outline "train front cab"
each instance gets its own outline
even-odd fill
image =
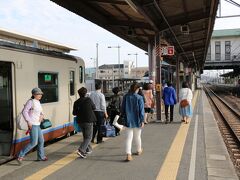
[[[14,134],[13,111],[13,87],[12,68],[13,64],[9,62],[4,62],[0,61],[0,159],[5,159],[11,155],[11,151],[13,138]]]

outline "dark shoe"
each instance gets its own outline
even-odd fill
[[[166,119],[165,124],[168,124],[168,121]]]
[[[103,143],[105,141],[98,141],[97,144]]]
[[[87,156],[85,154],[78,150],[77,153],[78,156],[82,158],[86,158]]]
[[[91,140],[91,143],[94,143],[94,140]]]

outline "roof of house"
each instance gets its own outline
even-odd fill
[[[215,30],[213,31],[212,38],[217,37],[232,36],[240,36],[240,29],[224,29],[220,30]]]
[[[99,69],[110,69],[114,68],[115,69],[119,68],[119,64],[104,64],[100,66],[99,65]],[[125,66],[122,64],[120,64],[120,68],[123,68]]]

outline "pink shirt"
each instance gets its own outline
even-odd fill
[[[29,99],[31,100],[28,100],[24,107],[23,111],[23,115],[26,121],[30,122],[33,125],[40,125],[40,116],[42,113],[42,107],[39,100],[33,99]]]
[[[153,97],[152,90],[143,90],[144,97],[145,99],[145,103],[144,107],[147,108],[152,108],[153,102]]]

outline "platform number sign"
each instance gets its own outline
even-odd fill
[[[173,56],[174,54],[174,46],[163,46],[165,47],[161,47],[161,55],[164,56]]]
[[[174,46],[168,46],[168,55],[170,56],[174,55]]]
[[[44,81],[47,82],[51,82],[52,78],[52,76],[48,74],[45,74],[44,77]]]

